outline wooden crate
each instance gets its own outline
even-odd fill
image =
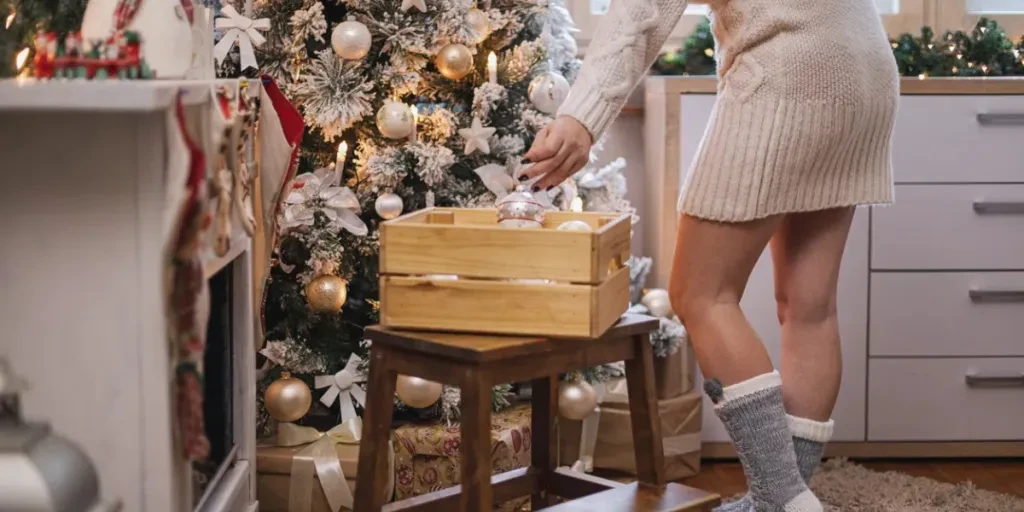
[[[497,226],[497,215],[494,209],[429,208],[382,223],[380,245],[380,270],[381,324],[393,328],[568,337],[597,337],[614,324],[629,306],[629,274],[625,264],[630,254],[630,220],[628,215],[586,212],[547,212],[543,229],[510,229]],[[591,232],[559,231],[554,228],[568,220],[582,220],[594,228]]]

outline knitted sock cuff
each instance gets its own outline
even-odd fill
[[[756,376],[741,382],[726,387],[722,389],[722,399],[718,405],[720,406],[732,401],[769,388],[781,386],[781,379],[780,375],[776,370],[772,372]]]
[[[821,422],[806,418],[801,418],[787,414],[786,416],[789,429],[793,436],[804,439],[821,443],[828,443],[832,437],[834,428],[834,421],[831,419],[826,422]]]

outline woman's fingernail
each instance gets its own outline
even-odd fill
[[[548,186],[546,189],[547,192],[549,192],[554,188],[553,184],[552,186]]]
[[[527,164],[531,163],[531,160],[528,158],[523,158],[521,162],[523,164]]]
[[[519,181],[522,182],[527,181],[529,178],[529,176],[524,174],[519,177]]]
[[[534,193],[536,193],[540,191],[540,187],[539,186],[535,186],[530,190]]]

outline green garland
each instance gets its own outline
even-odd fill
[[[890,41],[900,74],[904,76],[939,77],[1024,76],[1024,37],[1015,43],[995,21],[983,17],[969,33],[961,30],[947,32],[937,39],[931,27],[923,27],[920,35],[904,33]],[[652,68],[651,75],[710,75],[715,73],[714,42],[708,20],[704,20],[687,39],[681,49],[662,53]]]

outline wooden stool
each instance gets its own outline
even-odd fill
[[[595,495],[576,506],[574,501],[558,505],[552,510],[623,511],[706,511],[721,502],[718,496],[665,481],[662,441],[654,386],[653,357],[648,334],[658,326],[658,320],[649,317],[628,315],[598,339],[559,339],[398,331],[375,326],[365,330],[372,345],[363,433],[357,475],[355,512],[418,510],[490,512],[495,504],[531,494],[533,511],[556,504],[555,496],[570,500]],[[559,373],[625,360],[637,472],[640,484],[626,485],[557,467],[557,436],[555,431]],[[388,481],[387,453],[393,412],[393,401],[398,373],[461,387],[461,485],[385,506],[384,487]],[[496,384],[532,380],[532,466],[491,476],[491,389]]]

